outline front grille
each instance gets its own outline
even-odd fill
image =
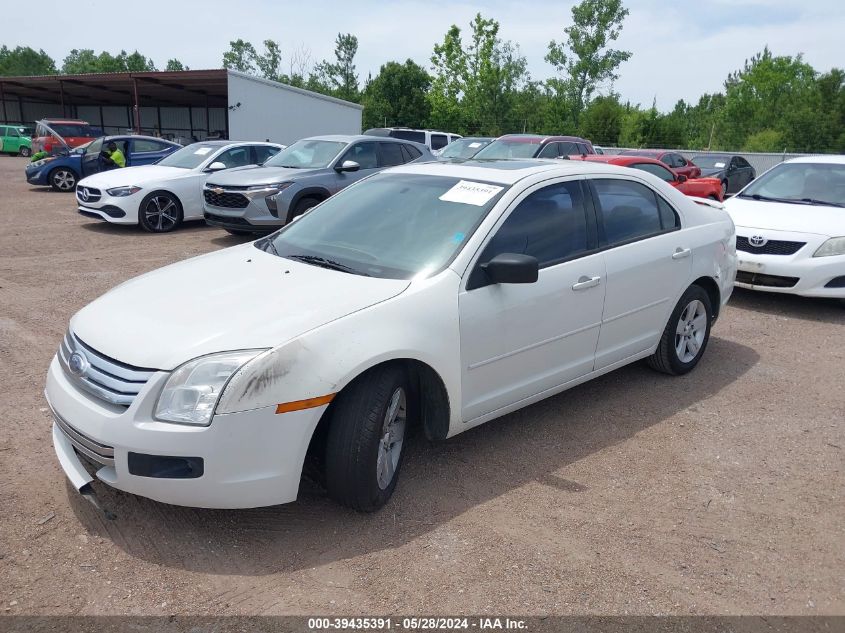
[[[779,255],[791,255],[795,253],[807,243],[804,242],[774,240],[770,240],[761,247],[756,247],[750,244],[748,238],[743,236],[737,236],[736,241],[736,248],[741,251],[758,254]]]
[[[105,356],[87,345],[72,333],[68,332],[62,342],[58,355],[61,365],[71,380],[82,389],[112,404],[128,407],[146,383],[157,370],[131,366]],[[73,355],[78,356],[72,364],[71,359]]]
[[[225,224],[226,225],[230,225],[243,226],[249,228],[256,228],[245,219],[240,217],[221,216],[207,212],[205,211],[204,217],[207,221]]]
[[[103,193],[99,189],[91,187],[85,187],[77,186],[76,195],[78,200],[83,203],[90,203],[99,201]]]
[[[217,193],[209,189],[204,189],[204,198],[207,203],[213,206],[223,208],[244,208],[248,206],[249,200],[243,195],[239,193],[232,193],[225,191],[221,193]]]
[[[87,436],[77,429],[72,426],[52,409],[53,417],[58,427],[73,446],[79,453],[96,463],[105,466],[114,466],[114,448],[110,446],[102,444]]]
[[[785,288],[794,287],[800,278],[755,273],[744,271],[737,271],[736,278],[737,282],[753,285]]]

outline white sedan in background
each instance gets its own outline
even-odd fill
[[[815,156],[792,159],[774,166],[724,203],[736,226],[739,262],[736,285],[744,288],[812,297],[845,298],[845,156]]]
[[[80,180],[75,191],[79,214],[117,224],[139,224],[150,232],[168,232],[179,226],[183,220],[203,220],[202,195],[204,184],[210,174],[229,168],[263,163],[286,146],[277,144],[254,142],[204,141],[186,146],[153,165],[108,170]]]
[[[692,200],[650,173],[588,162],[527,160],[410,164],[385,170],[346,188],[267,238],[177,263],[121,284],[77,313],[49,369],[45,395],[54,414],[53,441],[58,458],[73,485],[87,493],[94,476],[110,486],[171,504],[221,508],[267,506],[295,500],[305,458],[310,454],[334,500],[367,512],[383,506],[396,487],[408,426],[418,426],[431,439],[447,438],[640,359],[673,376],[691,371],[704,355],[713,322],[732,293],[735,271],[734,225],[719,203]]]

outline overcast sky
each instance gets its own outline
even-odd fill
[[[547,79],[554,71],[543,59],[550,39],[564,39],[563,28],[570,24],[572,0],[556,1],[531,0],[474,2],[437,0],[378,1],[372,0],[316,0],[311,2],[274,0],[204,0],[198,3],[173,0],[116,1],[75,0],[70,10],[67,1],[40,0],[38,14],[54,16],[25,28],[5,29],[1,43],[11,46],[26,45],[46,50],[59,64],[72,48],[116,51],[137,49],[163,68],[168,58],[176,57],[193,69],[217,68],[230,40],[241,38],[257,44],[268,38],[278,41],[287,55],[304,45],[316,61],[332,57],[336,33],[352,33],[360,39],[356,63],[362,83],[369,72],[375,75],[383,62],[411,58],[428,68],[433,46],[453,23],[464,29],[477,12],[501,22],[500,36],[519,45],[534,79]],[[845,0],[707,0],[703,2],[660,0],[625,0],[630,12],[616,46],[633,52],[632,58],[620,67],[620,78],[614,87],[626,99],[648,106],[655,97],[660,110],[670,109],[679,98],[694,102],[703,93],[721,90],[726,75],[768,44],[775,54],[800,54],[819,71],[845,66]]]

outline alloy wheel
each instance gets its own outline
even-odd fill
[[[73,173],[68,170],[58,170],[53,176],[53,182],[58,189],[62,191],[69,191],[73,189],[75,185],[76,179]]]
[[[172,228],[178,222],[178,209],[174,201],[169,196],[155,196],[148,201],[144,211],[147,224],[156,231],[166,231]]]
[[[391,397],[385,415],[378,447],[378,453],[376,469],[378,486],[383,490],[387,489],[393,479],[401,456],[407,419],[407,401],[405,391],[402,387],[397,387]]]
[[[688,363],[695,359],[701,349],[707,330],[707,313],[703,302],[697,299],[690,302],[681,313],[676,329],[675,338],[675,349],[678,359],[683,363]]]

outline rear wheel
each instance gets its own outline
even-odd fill
[[[31,154],[31,149],[28,147],[21,147],[19,151],[20,156],[25,157],[29,157]]]
[[[326,447],[326,485],[331,497],[342,504],[360,511],[369,512],[380,508],[388,501],[395,488],[402,462],[404,442],[409,421],[409,385],[406,372],[400,366],[385,366],[373,370],[360,377],[340,394],[333,405]]]
[[[49,183],[54,190],[64,192],[74,191],[78,179],[76,173],[70,169],[62,167],[59,167],[52,170],[48,176]]]
[[[182,211],[180,203],[174,195],[167,192],[153,192],[142,200],[139,210],[139,224],[148,232],[162,233],[171,231],[182,223]]]
[[[727,196],[728,192],[728,184],[726,180],[721,181],[721,187],[722,197],[724,198]]]
[[[705,290],[697,285],[692,285],[684,293],[672,313],[662,335],[656,351],[647,361],[652,368],[671,375],[680,375],[691,371],[701,359],[709,340],[713,311],[709,296]]]

